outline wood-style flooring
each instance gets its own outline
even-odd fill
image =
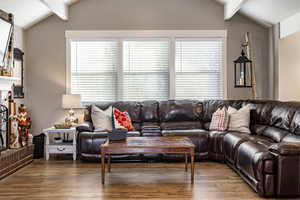
[[[82,200],[134,199],[163,199],[182,200],[186,199],[205,200],[214,200],[218,199],[231,200],[237,200],[244,199],[251,200],[260,199],[244,181],[234,172],[224,164],[213,162],[197,162],[195,168],[195,184],[191,186],[190,175],[190,171],[185,172],[184,163],[112,163],[112,169],[111,173],[106,173],[106,185],[101,184],[100,163],[83,163],[79,161],[74,162],[69,160],[61,161],[53,161],[36,160],[32,163],[14,174],[0,181],[0,199],[7,200]]]

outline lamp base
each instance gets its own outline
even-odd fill
[[[75,111],[72,109],[70,109],[68,115],[65,119],[65,122],[68,123],[74,124],[78,124],[78,119],[75,115]]]

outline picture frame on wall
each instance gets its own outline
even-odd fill
[[[14,71],[15,77],[19,78],[20,81],[16,83],[13,84],[13,97],[17,99],[23,99],[24,97],[24,52],[18,48],[14,48]]]

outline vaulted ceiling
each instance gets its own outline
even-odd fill
[[[263,24],[269,26],[279,23],[287,18],[292,16],[300,11],[300,0],[216,0],[226,6],[229,10],[229,7],[235,7],[235,10],[232,11],[232,13],[239,12],[258,22]]]
[[[295,32],[300,31],[300,0],[214,0],[224,5],[224,19],[229,20],[238,12],[250,18],[267,27],[271,27],[272,25],[280,23],[281,25],[281,33],[282,37],[286,36]],[[0,9],[4,10],[7,12],[14,13],[15,17],[15,23],[16,25],[26,29],[53,14],[55,14],[63,20],[68,20],[68,6],[80,0],[0,0]]]
[[[239,12],[244,15],[250,18],[267,27],[271,27],[271,26],[276,24],[280,24],[280,37],[284,37],[294,33],[300,31],[300,0],[216,0],[224,5],[224,19],[229,20],[235,13]]]
[[[0,9],[10,13],[13,13],[15,17],[15,24],[20,27],[25,28],[25,29],[44,19],[53,14],[55,14],[62,18],[63,20],[67,20],[68,16],[68,6],[79,0],[0,0]]]

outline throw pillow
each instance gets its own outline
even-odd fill
[[[229,115],[226,108],[225,107],[221,108],[217,109],[218,110],[214,112],[212,118],[209,129],[210,130],[224,131],[228,129],[229,119]]]
[[[243,107],[238,110],[230,106],[228,109],[228,112],[230,117],[228,130],[232,131],[236,131],[249,134],[251,133],[249,128],[250,122],[250,113],[251,107],[247,105]]]
[[[114,128],[117,129],[128,129],[126,130],[130,131],[134,130],[131,119],[128,112],[126,111],[122,112],[116,108],[113,108],[113,118]]]
[[[103,110],[94,105],[92,105],[91,112],[91,116],[94,128],[95,128],[95,131],[112,131],[112,108],[111,106],[105,110]]]

